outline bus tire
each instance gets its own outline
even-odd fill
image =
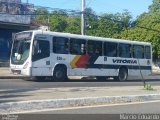
[[[53,80],[56,81],[60,81],[58,82],[62,81],[66,81],[67,79],[67,72],[66,68],[61,66],[57,66],[54,70],[53,75]]]
[[[128,73],[126,68],[122,67],[124,68],[120,68],[119,73],[117,77],[115,77],[116,80],[121,81],[126,81],[128,77]]]

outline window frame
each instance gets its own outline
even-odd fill
[[[117,48],[118,48],[118,43],[117,42],[105,42],[103,43],[103,54],[104,56],[108,56],[108,57],[118,57],[118,49]],[[112,55],[109,55],[111,52],[113,52],[113,51],[110,51],[108,52],[108,46],[110,46],[112,44],[112,45],[114,44],[115,46],[114,47],[116,48],[116,50],[114,55],[113,54]],[[109,44],[111,44],[109,45]],[[109,52],[110,52],[110,53]]]
[[[133,45],[133,58],[140,59],[144,59],[145,58],[145,54],[144,51],[145,53],[144,49],[145,49],[144,45],[136,45],[137,44]],[[140,46],[143,48],[142,55],[142,57],[141,58],[136,56],[135,58],[135,47],[137,46],[141,47]]]
[[[69,44],[69,38],[67,37],[65,37],[53,36],[52,41],[52,50],[53,48],[52,52],[56,54],[69,54],[69,47],[70,49]],[[56,39],[61,39],[61,41],[63,40],[64,41],[62,44],[62,42],[58,42],[60,41]]]
[[[32,60],[33,62],[39,60],[49,57],[50,57],[50,41],[46,40],[41,40],[35,39],[33,42],[33,46],[32,50],[33,48],[32,53]],[[35,54],[35,47],[34,42],[37,41],[36,46],[38,43],[39,42],[44,42],[48,44],[47,46],[49,46],[45,48],[48,48],[42,51],[43,50],[41,48],[40,50],[38,45],[38,48],[37,54]],[[45,51],[45,53],[43,56],[42,53],[43,52],[44,53],[43,51]],[[43,45],[44,45],[44,43],[40,43]],[[46,45],[45,44],[45,46],[46,46]],[[41,53],[38,53],[39,52]],[[47,53],[48,54],[46,54],[46,53]]]
[[[89,40],[87,42],[87,54],[92,55],[104,56],[103,55],[103,41]],[[92,45],[93,49],[92,47],[93,51],[92,53],[88,50],[92,50],[88,47],[91,45]],[[100,47],[100,48],[98,51],[98,47]],[[92,42],[92,44],[88,43],[91,42]],[[99,46],[96,45],[100,44],[99,45]]]
[[[119,43],[118,46],[118,56],[122,58],[132,58],[132,45],[127,43]],[[129,47],[129,52],[126,52],[130,55],[128,56],[120,56],[120,52],[123,50],[120,50],[120,46],[122,45],[122,47],[127,46]]]
[[[70,38],[70,49],[69,50],[71,55],[72,54],[72,55],[85,55],[86,54],[86,43],[88,42],[85,39],[79,39],[79,38]],[[77,44],[77,47],[78,47],[78,43],[80,46],[79,46],[80,47],[80,51],[78,51],[77,53],[72,50],[74,49],[74,46],[73,46],[74,43],[77,43],[75,45]],[[83,44],[85,45],[82,47]],[[82,49],[83,49],[83,52],[82,52]],[[73,42],[73,43],[72,43]],[[80,43],[80,44],[79,44]]]
[[[147,59],[151,59],[151,46],[147,46],[145,46],[145,58]],[[149,52],[146,51],[147,49],[147,47],[149,48]],[[150,57],[147,57],[147,53],[149,56]]]

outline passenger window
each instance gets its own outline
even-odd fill
[[[117,45],[118,47],[117,43],[107,42],[105,42],[104,45],[104,55],[106,56],[113,57],[117,57]]]
[[[132,52],[131,45],[130,44],[126,44],[120,43],[119,46],[119,57],[127,58],[131,58],[131,54],[132,56],[131,52],[132,54],[131,50]]]
[[[50,48],[49,41],[39,40],[34,40],[33,46],[32,59],[34,61],[36,61],[50,56]]]
[[[146,46],[145,49],[145,58],[147,59],[151,59],[151,50],[150,46]]]
[[[69,43],[67,42],[69,42],[68,38],[62,37],[53,37],[53,51],[54,53],[63,54],[68,54],[69,52]]]
[[[70,41],[70,53],[76,55],[82,55],[86,54],[86,52],[85,45],[86,41],[81,39],[77,39],[71,38]]]
[[[140,45],[134,45],[133,48],[133,57],[136,58],[143,59],[144,57],[144,46]]]
[[[103,56],[102,55],[102,42],[98,41],[88,41],[87,48],[88,54],[95,55]]]

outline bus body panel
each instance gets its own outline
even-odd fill
[[[36,31],[31,31],[33,32],[33,34],[32,38],[30,47],[31,45],[29,56],[27,60],[21,65],[17,65],[13,64],[10,62],[11,69],[12,71],[16,71],[20,70],[22,75],[29,76],[53,76],[53,73],[56,66],[60,64],[66,66],[67,68],[67,75],[70,76],[118,76],[120,67],[126,67],[128,71],[128,77],[134,77],[141,76],[141,72],[144,77],[150,74],[151,74],[152,59],[152,55],[151,54],[151,59],[147,59],[143,58],[144,59],[130,58],[114,57],[110,57],[103,55],[88,55],[90,54],[81,55],[63,54],[54,53],[53,50],[53,37],[56,36],[69,38],[75,38],[89,40],[93,39],[93,41],[95,40],[105,42],[109,42],[122,43],[134,45],[148,46],[152,47],[150,43],[140,42],[132,41],[134,42],[124,40],[120,40],[108,38],[107,39],[103,38],[94,37],[88,36],[84,36],[68,34],[60,33]],[[47,57],[35,60],[34,62],[33,57],[33,51],[34,45],[36,40],[41,42],[48,41],[49,43],[49,54]],[[27,68],[24,69],[24,66],[28,63]]]
[[[26,76],[31,76],[31,72],[32,74],[31,70],[32,72],[30,59],[29,57],[26,61],[27,62],[23,62],[25,63],[21,65],[14,65],[10,63],[10,71],[14,73],[14,74],[18,74]]]

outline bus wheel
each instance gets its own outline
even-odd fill
[[[66,81],[67,79],[67,72],[65,68],[63,67],[56,67],[53,73],[53,80],[56,81]]]
[[[128,73],[126,68],[121,68],[119,71],[118,77],[116,77],[116,80],[121,81],[126,81],[128,77]]]

